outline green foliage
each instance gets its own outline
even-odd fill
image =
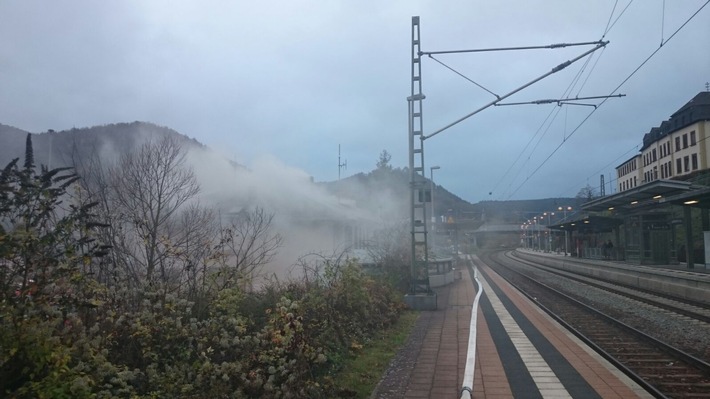
[[[302,300],[306,309],[305,318],[308,322],[309,333],[326,344],[329,352],[335,354],[334,361],[338,358],[337,354],[347,353],[353,347],[357,348],[373,334],[397,320],[398,315],[404,308],[400,298],[401,294],[383,281],[364,274],[358,264],[349,260],[342,264],[338,261],[323,259],[321,265],[306,272],[306,288],[303,292]],[[298,295],[299,291],[292,290],[292,295]],[[336,362],[332,365],[337,369],[340,365]]]
[[[387,150],[383,150],[380,154],[378,160],[376,164],[376,169],[380,170],[383,169],[390,170],[393,168],[390,164],[391,159],[391,155]]]
[[[24,168],[29,170],[34,168],[34,156],[32,143],[31,139],[31,135],[32,134],[28,133],[26,139],[26,146],[25,157]]]
[[[413,311],[405,311],[395,324],[373,337],[365,346],[361,354],[357,352],[357,356],[348,356],[344,362],[343,370],[338,374],[339,386],[339,397],[345,397],[349,393],[349,397],[368,398],[386,370],[392,358],[405,342],[420,313]]]
[[[28,158],[22,170],[17,165],[17,159],[8,164],[0,175],[0,307],[0,392],[19,398],[62,398],[87,397],[91,390],[84,382],[83,368],[93,360],[85,357],[93,347],[86,339],[82,325],[91,316],[101,297],[101,290],[88,276],[97,254],[105,249],[93,239],[93,230],[100,224],[94,223],[91,211],[93,204],[71,204],[64,210],[61,206],[67,195],[67,189],[78,178],[66,168],[48,170],[43,167],[38,174],[32,166],[31,143],[28,137]]]
[[[256,292],[246,292],[233,284],[189,296],[169,283],[133,287],[115,280],[109,285],[94,276],[94,270],[110,249],[95,240],[97,229],[104,227],[91,212],[95,204],[81,202],[67,193],[77,178],[69,169],[20,169],[16,159],[0,173],[0,380],[0,396],[14,398],[207,398],[323,398],[337,396],[338,389],[332,377],[342,366],[342,360],[359,350],[376,332],[396,321],[402,309],[400,294],[388,284],[364,274],[356,263],[321,258],[309,267],[302,282],[273,283]]]

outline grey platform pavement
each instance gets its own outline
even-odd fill
[[[502,279],[492,273],[475,256],[470,258],[483,272],[476,275],[482,284],[484,293],[477,310],[474,314],[476,335],[475,366],[471,394],[473,398],[573,398],[650,398],[651,396],[561,326]],[[465,270],[454,283],[436,289],[438,296],[438,310],[422,311],[412,334],[393,362],[397,365],[389,369],[370,398],[461,398],[471,327],[472,307],[476,293],[473,268],[470,273]]]

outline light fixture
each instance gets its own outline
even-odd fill
[[[652,198],[654,199],[661,199],[662,197],[662,195],[657,195]]]
[[[688,200],[690,201],[685,201],[684,204],[686,205],[690,205],[699,203],[699,200]]]
[[[608,210],[611,211],[615,209],[614,207],[609,207]]]
[[[589,220],[585,220],[584,222],[585,224],[589,224],[591,222]]]
[[[633,201],[629,204],[633,205],[638,204],[638,201]]]

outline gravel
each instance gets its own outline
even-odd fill
[[[680,315],[619,295],[608,292],[557,276],[538,272],[538,277],[544,282],[599,309],[656,338],[679,348],[710,363],[710,325],[704,322],[693,320],[689,317]]]
[[[404,397],[411,374],[414,367],[432,318],[433,312],[422,312],[413,327],[405,343],[399,350],[394,357],[385,373],[371,395],[370,399],[398,399]]]

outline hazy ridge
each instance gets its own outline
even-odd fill
[[[389,218],[400,219],[408,217],[409,185],[408,168],[392,167],[353,174],[338,181],[314,183],[306,173],[279,163],[272,159],[260,163],[276,175],[282,175],[282,169],[289,169],[286,178],[294,182],[293,188],[287,183],[272,184],[273,177],[260,181],[255,179],[249,184],[225,184],[223,179],[212,183],[208,177],[247,169],[236,161],[224,158],[201,143],[170,128],[146,122],[129,122],[38,133],[26,131],[16,127],[0,124],[0,164],[5,165],[14,158],[23,159],[26,135],[32,133],[35,162],[53,167],[72,165],[72,158],[88,157],[97,150],[102,157],[117,159],[121,154],[132,151],[148,140],[163,135],[176,136],[187,151],[196,154],[189,158],[199,177],[205,196],[213,197],[220,203],[233,202],[237,211],[241,206],[255,205],[276,208],[285,207],[274,202],[261,186],[268,186],[268,190],[282,190],[294,204],[298,197],[308,198],[310,204],[298,209],[298,218],[304,218],[303,211],[312,218],[332,217],[333,207],[353,207],[370,214],[374,219]],[[484,201],[472,204],[439,185],[435,185],[434,194],[435,214],[451,216],[459,220],[474,220],[480,222],[509,222],[516,223],[544,211],[554,211],[560,206],[570,206],[577,208],[579,201],[574,198],[553,198],[507,201]],[[311,189],[321,192],[314,196],[304,192]],[[294,190],[301,192],[294,197]]]

